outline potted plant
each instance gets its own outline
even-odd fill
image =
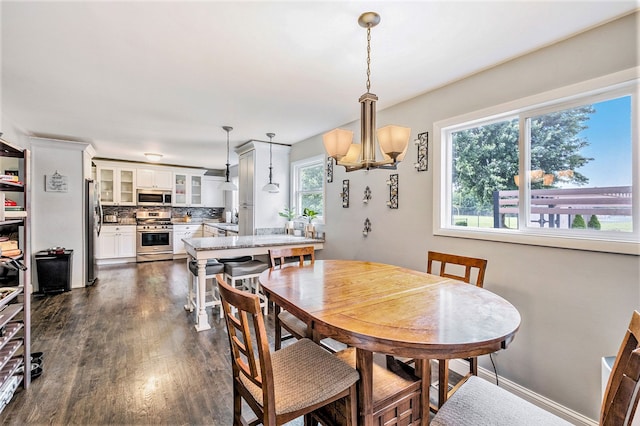
[[[278,215],[287,219],[286,229],[290,229],[293,230],[294,228],[294,223],[293,219],[294,219],[296,215],[295,211],[295,207],[285,207],[283,211],[279,212]]]
[[[315,237],[315,228],[312,222],[318,215],[318,212],[308,208],[303,209],[303,217],[305,217],[308,221],[307,225],[305,225],[305,237],[309,237],[311,238]]]

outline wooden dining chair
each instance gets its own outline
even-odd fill
[[[429,251],[427,257],[427,273],[434,274],[444,277],[451,278],[475,285],[482,288],[487,264],[487,260],[483,259],[443,253],[433,251]],[[464,376],[453,389],[448,390],[449,372],[448,360],[438,360],[439,385],[438,392],[439,396],[438,401],[438,406],[441,406],[453,392],[471,376],[477,376],[477,357],[473,357],[464,359],[469,363],[469,373]],[[388,366],[396,360],[394,358],[388,355],[387,360]],[[403,360],[404,365],[411,364],[414,360]]]
[[[283,424],[301,416],[305,416],[305,424],[311,423],[313,410],[343,398],[350,414],[346,417],[349,425],[357,425],[357,403],[356,384],[359,379],[359,373],[347,364],[308,339],[302,339],[276,352],[270,353],[266,330],[258,295],[242,291],[230,286],[220,273],[217,279],[228,335],[232,361],[233,385],[234,426],[247,424],[271,426]],[[242,417],[242,403],[243,398],[259,420],[249,423]]]
[[[281,311],[279,306],[275,305],[274,312],[275,341],[274,344],[275,350],[279,350],[283,341],[292,338],[300,339],[305,337],[312,338],[312,332],[309,325],[286,310]],[[315,261],[315,251],[313,246],[305,246],[305,247],[270,249],[269,254],[270,266],[273,268],[282,268],[286,262],[292,264],[297,262],[299,266],[303,266],[306,258],[312,265]],[[283,336],[282,331],[283,327],[289,334]]]
[[[431,426],[471,426],[489,424],[497,426],[542,425],[568,425],[571,424],[491,383],[477,377],[470,377],[440,409],[431,422]],[[631,425],[637,408],[640,395],[638,391],[640,372],[640,312],[634,311],[616,358],[607,386],[601,409],[599,426],[624,426]]]

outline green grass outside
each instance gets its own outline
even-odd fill
[[[493,228],[493,223],[494,221],[493,216],[457,215],[456,215],[452,218],[455,224],[466,221],[467,227]],[[601,220],[601,230],[606,231],[632,232],[632,223],[630,219],[628,222],[609,222]],[[518,225],[517,217],[511,217],[507,216],[505,219],[505,223],[507,227],[515,229]],[[588,221],[587,217],[584,221]]]

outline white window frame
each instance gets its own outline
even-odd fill
[[[638,132],[639,94],[638,88],[640,68],[633,68],[624,71],[477,111],[434,123],[434,176],[433,231],[435,235],[574,249],[640,255],[640,145]],[[553,110],[569,108],[573,105],[592,103],[620,95],[632,95],[631,105],[632,127],[631,131],[632,147],[632,184],[633,192],[632,217],[634,228],[631,233],[604,233],[582,232],[578,230],[538,229],[527,226],[529,218],[529,202],[520,203],[519,217],[526,219],[519,221],[519,229],[469,228],[451,225],[451,203],[452,149],[449,136],[452,132],[520,116],[519,161],[519,175],[525,177],[529,161],[528,141],[524,141],[526,118]],[[519,199],[529,200],[529,185],[520,185]]]
[[[299,200],[299,176],[300,170],[307,167],[320,165],[324,169],[326,162],[324,154],[320,154],[315,156],[296,161],[291,163],[291,189],[290,206],[295,206],[297,215],[301,216],[302,212]],[[326,213],[326,179],[322,179],[322,183],[323,209],[323,213]],[[314,223],[320,224],[324,224],[324,214],[315,219]]]

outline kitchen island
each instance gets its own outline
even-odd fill
[[[307,246],[313,246],[317,250],[322,249],[324,240],[279,234],[281,235],[262,235],[219,237],[187,238],[183,240],[188,257],[186,262],[188,280],[192,279],[188,266],[191,261],[196,260],[198,267],[197,291],[196,304],[189,296],[185,308],[190,311],[196,308],[196,322],[195,327],[197,331],[211,329],[205,307],[206,285],[206,262],[211,259],[252,255],[263,255],[268,254],[269,249],[273,247],[284,248]],[[190,280],[186,284],[190,286]]]

